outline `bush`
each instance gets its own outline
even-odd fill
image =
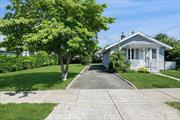
[[[121,51],[115,51],[111,56],[110,58],[109,69],[110,72],[128,72],[130,69],[130,62],[126,59],[125,58],[121,53]]]
[[[71,63],[76,64],[81,63],[81,60],[79,55],[78,55],[74,57],[73,57],[71,61]]]
[[[92,61],[94,63],[102,63],[102,59],[100,54],[95,54],[94,56],[93,54]]]
[[[31,69],[35,67],[35,58],[31,56],[25,56],[27,57],[23,57],[23,62],[22,60],[23,68],[24,69]]]
[[[48,54],[44,51],[41,51],[37,53],[35,57],[35,65],[38,67],[50,65],[50,58]]]
[[[84,65],[87,65],[91,63],[92,62],[92,58],[91,55],[86,55],[88,56],[83,56],[82,59],[81,63]]]
[[[57,65],[58,63],[58,57],[55,53],[51,53],[53,54],[50,54],[49,58],[50,56],[50,65]]]
[[[49,65],[53,65],[58,64],[58,59],[56,54],[54,54],[48,55],[46,52],[40,51],[37,55],[33,56],[28,56],[22,57],[24,56],[19,56],[18,58],[14,56],[0,55],[0,73],[8,72],[17,71],[28,69],[32,69],[32,68],[44,66]]]
[[[0,73],[2,73],[12,71],[12,68],[13,64],[8,62],[9,63],[4,63],[0,64]]]
[[[143,73],[149,73],[148,69],[146,67],[142,67],[138,69],[138,72]]]

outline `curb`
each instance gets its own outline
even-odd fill
[[[90,66],[88,65],[86,65],[80,73],[75,77],[65,89],[65,90],[69,89],[71,85],[75,82],[80,75],[81,74]]]
[[[114,74],[123,80],[136,89],[137,89],[137,87],[129,81],[124,78],[117,73],[114,73]]]

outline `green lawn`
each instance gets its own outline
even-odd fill
[[[3,120],[44,120],[51,112],[54,108],[56,104],[0,104],[0,119]]]
[[[78,64],[71,64],[69,67],[69,71],[68,80],[64,82],[61,80],[60,79],[60,68],[57,64],[57,66],[51,66],[39,68],[27,70],[15,72],[5,73],[1,73],[0,76],[0,91],[10,90],[21,91],[40,90],[64,89],[73,79],[76,75],[80,73],[80,72],[85,66]]]
[[[148,73],[140,73],[134,72],[136,73],[119,73],[120,75],[132,83],[138,88],[140,89],[153,88],[180,88],[180,82],[173,79],[172,79],[165,77],[159,76],[154,74]]]
[[[180,78],[180,70],[164,70],[166,71],[161,71],[161,73],[168,75],[173,77]]]
[[[180,110],[180,102],[166,102],[167,105],[168,103],[168,105],[173,107],[179,110]]]

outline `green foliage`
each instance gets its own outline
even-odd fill
[[[0,30],[4,36],[8,36],[4,42],[4,46],[8,48],[8,50],[16,51],[17,55],[24,50],[34,51],[35,50],[44,50],[50,53],[52,52],[56,53],[61,61],[68,60],[74,56],[79,55],[93,54],[97,49],[97,33],[103,30],[107,30],[108,26],[107,25],[114,22],[114,18],[102,16],[104,10],[107,6],[104,4],[97,4],[95,0],[11,0],[11,4],[7,7],[8,11],[3,20],[0,20]],[[64,63],[62,63],[60,67],[64,67]]]
[[[32,68],[45,66],[52,65],[56,65],[58,64],[58,60],[57,55],[53,54],[49,55],[45,52],[43,51],[41,51],[36,54],[38,55],[32,56],[28,56],[22,57],[24,56],[19,56],[18,58],[14,56],[12,56],[0,55],[0,73],[7,72],[18,71],[28,69],[32,69]]]
[[[172,60],[177,62],[177,68],[180,68],[180,41],[177,40],[173,38],[168,36],[169,35],[163,34],[159,34],[155,36],[155,40],[156,39],[162,42],[171,46],[172,48],[173,46],[173,49],[168,51],[166,51],[166,54],[165,59],[168,60]]]
[[[31,56],[26,56],[28,57],[23,57],[23,62],[22,60],[23,68],[24,69],[31,69],[35,67],[36,58]]]
[[[49,56],[50,60],[50,65],[57,65],[58,63],[58,58],[57,54],[53,53],[52,52]]]
[[[148,69],[145,67],[140,67],[138,70],[138,72],[143,73],[149,73]]]
[[[35,63],[37,67],[50,65],[50,57],[45,51],[41,51],[36,54],[36,58]]]
[[[91,63],[92,61],[92,56],[90,55],[85,55],[87,56],[82,56],[82,58],[80,59],[82,59],[81,63],[84,65],[87,65]]]
[[[111,54],[110,60],[109,67],[110,72],[126,72],[130,70],[130,65],[129,61],[125,58],[121,52],[122,51],[116,50],[115,52]]]
[[[95,63],[102,63],[102,58],[100,52],[99,54],[97,53],[93,55],[92,58],[92,62]]]

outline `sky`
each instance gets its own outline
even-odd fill
[[[144,33],[153,37],[158,33],[162,32],[167,34],[175,38],[180,39],[180,0],[97,0],[97,3],[103,4],[103,3],[107,4],[108,8],[104,11],[103,15],[112,17],[116,18],[115,23],[109,25],[109,30],[105,31],[101,31],[98,35],[99,35],[99,45],[102,47],[112,44],[120,40],[121,33],[124,32],[126,36],[130,35],[132,31],[140,31]],[[0,0],[0,18],[4,17],[5,11],[5,7],[8,3],[8,0]],[[2,36],[0,36],[1,40]],[[173,29],[168,29],[171,28]]]

